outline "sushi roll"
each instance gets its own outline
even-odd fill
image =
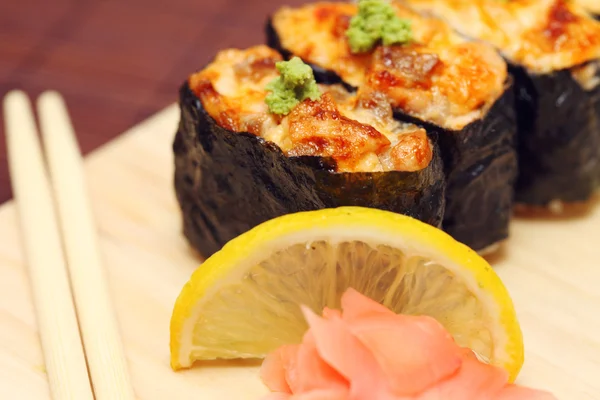
[[[421,12],[437,15],[445,20],[463,35],[485,41],[495,46],[510,64],[510,70],[515,80],[518,127],[519,176],[516,188],[516,201],[524,206],[547,207],[551,210],[560,210],[560,204],[586,201],[592,197],[600,180],[600,22],[593,19],[574,2],[565,0],[515,0],[511,1],[481,0],[465,2],[449,0],[407,0],[408,5]],[[594,0],[588,4],[600,4]]]
[[[357,94],[348,92],[342,85],[317,85],[311,69],[299,59],[284,61],[278,52],[265,45],[242,49],[222,50],[208,66],[190,76],[180,89],[180,122],[173,145],[175,163],[174,186],[183,217],[184,233],[193,247],[206,258],[217,251],[229,240],[265,221],[289,213],[350,205],[383,209],[411,216],[434,226],[441,226],[445,203],[445,184],[442,161],[436,143],[423,128],[394,120],[390,105],[377,96],[359,98]]]
[[[485,252],[508,237],[517,168],[515,145],[516,119],[513,108],[514,95],[506,63],[490,45],[463,39],[441,20],[420,15],[398,2],[369,0],[356,3],[319,2],[296,8],[282,7],[269,17],[266,29],[268,44],[288,58],[298,56],[314,68],[316,78],[325,83],[342,83],[362,96],[377,94],[384,97],[393,108],[396,119],[415,124],[438,136],[447,179],[446,206],[443,227],[453,237],[480,252]],[[378,9],[363,11],[366,6],[382,9],[388,19],[384,26],[398,26],[398,31],[391,36],[402,37],[402,28],[411,36],[403,43],[386,44],[384,38],[370,48],[354,50],[352,28],[363,23],[360,16],[374,14]]]

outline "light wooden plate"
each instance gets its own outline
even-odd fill
[[[144,400],[225,399],[258,399],[266,391],[258,377],[258,364],[249,362],[206,364],[176,374],[169,368],[168,329],[173,303],[180,290],[200,261],[181,236],[180,218],[172,184],[173,163],[171,145],[179,117],[178,107],[174,104],[92,154],[87,160],[88,183],[99,228],[104,261],[107,267],[137,397]],[[493,264],[513,296],[525,335],[526,361],[518,383],[552,391],[559,399],[572,400],[600,399],[600,204],[585,216],[566,219],[515,219],[511,228],[511,237],[503,254],[494,258]],[[9,202],[0,208],[0,399],[50,399],[28,283],[26,263],[23,257],[15,207]]]

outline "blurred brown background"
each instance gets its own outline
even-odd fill
[[[33,100],[42,90],[52,89],[60,91],[66,99],[82,150],[86,153],[115,137],[130,127],[177,100],[177,89],[189,73],[201,67],[220,49],[226,47],[241,47],[264,42],[263,28],[267,15],[282,4],[302,4],[302,0],[5,0],[0,0],[0,97],[13,88],[25,90]],[[3,120],[0,116],[0,204],[11,198],[7,167]]]

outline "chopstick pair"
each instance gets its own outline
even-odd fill
[[[127,400],[135,398],[101,260],[90,203],[87,198],[82,159],[64,101],[57,92],[44,92],[37,103],[46,159],[45,163],[30,102],[26,94],[20,91],[13,91],[6,95],[4,102],[7,147],[12,186],[17,205],[29,268],[29,274],[50,388],[53,399],[59,400],[68,399]]]

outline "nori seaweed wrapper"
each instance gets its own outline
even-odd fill
[[[519,175],[516,187],[516,203],[545,206],[555,200],[566,202],[587,201],[594,193],[600,180],[600,87],[588,92],[576,81],[569,70],[563,70],[541,75],[535,75],[518,66],[512,65],[509,70],[515,78],[518,127]]]
[[[175,164],[174,186],[183,217],[184,233],[191,244],[203,257],[209,257],[231,239],[268,220],[289,213],[350,205],[383,209],[411,216],[434,226],[441,225],[445,205],[445,183],[442,163],[437,144],[433,141],[433,159],[427,168],[414,172],[374,172],[336,173],[334,161],[317,157],[287,157],[278,146],[252,134],[232,132],[219,126],[203,107],[187,82],[180,88],[180,102],[181,118],[173,145]]]
[[[424,122],[400,112],[396,112],[396,117],[401,120],[422,125],[429,132],[437,132],[444,164],[447,182],[446,195],[446,210],[442,228],[456,239],[479,251],[483,250],[509,237],[509,225],[513,210],[514,186],[518,174],[516,147],[516,117],[514,111],[514,93],[512,86],[508,86],[504,93],[494,104],[483,119],[472,122],[459,131],[452,131]]]
[[[507,238],[510,219],[513,210],[514,188],[517,172],[517,162],[515,149],[516,121],[513,106],[514,93],[509,84],[504,94],[491,108],[483,119],[473,122],[459,131],[451,131],[407,115],[395,109],[395,118],[427,128],[428,135],[434,133],[438,136],[447,179],[446,198],[446,208],[443,229],[457,240],[478,251],[483,250]],[[267,44],[289,59],[293,54],[282,46],[281,41],[269,17],[265,28]],[[342,82],[341,77],[332,71],[313,66],[317,81],[325,84]],[[344,83],[347,88],[355,89],[350,84]]]

